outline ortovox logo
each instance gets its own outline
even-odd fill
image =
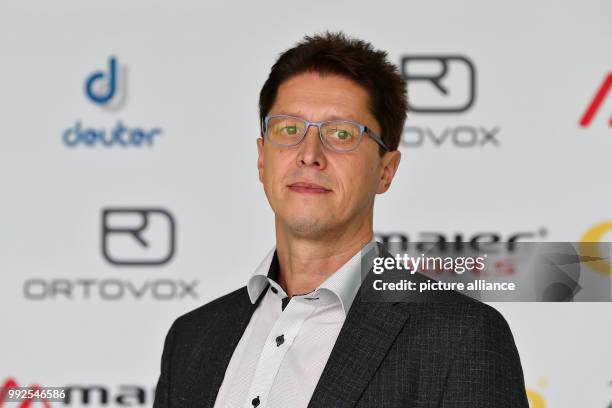
[[[433,55],[429,56],[419,55],[409,55],[403,57],[401,61],[401,70],[410,90],[412,100],[409,110],[413,112],[428,113],[454,113],[466,111],[475,103],[476,81],[475,65],[467,58],[459,55]]]
[[[175,250],[176,225],[173,217],[167,210],[159,208],[107,208],[102,211],[102,254],[107,261],[116,265],[161,265],[166,263],[173,257]]]

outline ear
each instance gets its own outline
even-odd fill
[[[380,177],[377,190],[377,194],[381,194],[387,191],[390,187],[399,165],[401,158],[401,153],[397,150],[387,152],[382,156],[381,160],[381,164]]]
[[[264,160],[263,153],[263,145],[264,141],[261,137],[257,139],[257,146],[258,154],[257,165],[258,171],[259,179],[263,184],[263,158]]]

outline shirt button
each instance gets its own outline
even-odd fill
[[[260,403],[259,396],[258,396],[252,400],[252,406],[255,407],[256,407],[261,404]]]
[[[276,337],[276,343],[277,347],[278,347],[284,343],[284,335],[282,334]]]
[[[278,291],[275,287],[271,286],[271,291],[276,294],[278,293]]]

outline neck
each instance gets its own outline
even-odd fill
[[[325,234],[325,236],[307,237],[296,235],[286,228],[277,217],[276,222],[276,237],[277,243],[276,247],[280,268],[279,283],[289,296],[308,293],[320,286],[323,282],[373,239],[372,216],[366,218],[360,225],[340,229],[343,231]]]

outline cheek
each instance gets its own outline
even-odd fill
[[[338,177],[340,183],[342,192],[345,200],[354,201],[362,201],[367,197],[373,195],[376,189],[378,174],[375,164],[360,158],[359,160],[352,160],[344,162],[337,170],[337,174],[342,175]]]
[[[264,179],[264,183],[267,190],[275,190],[281,187],[279,183],[281,183],[283,177],[288,171],[291,160],[290,155],[271,146],[265,148],[265,158],[263,167]]]
[[[380,179],[379,174],[379,168],[374,163],[370,163],[368,167],[368,171],[367,174],[370,187],[375,191],[377,189],[379,180]]]

